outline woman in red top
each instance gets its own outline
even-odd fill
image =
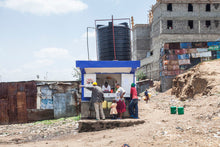
[[[137,91],[135,87],[135,84],[133,83],[132,82],[131,87],[130,93],[131,101],[129,105],[129,109],[130,117],[137,119],[138,119],[138,100]]]

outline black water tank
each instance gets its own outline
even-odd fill
[[[112,22],[109,22],[109,26],[97,25],[97,30],[98,48],[97,54],[98,56],[98,60],[102,61],[109,60],[115,60],[114,56],[114,52],[113,35]],[[122,23],[114,27],[115,43],[115,48],[116,60],[122,60],[126,61],[131,60],[131,53],[130,34],[130,30],[127,23]]]

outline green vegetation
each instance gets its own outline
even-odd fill
[[[34,123],[34,125],[41,124],[45,125],[49,125],[61,122],[63,123],[61,124],[65,124],[66,122],[75,121],[79,121],[81,117],[81,115],[75,117],[61,118],[57,119],[49,120],[38,121]]]
[[[146,79],[146,75],[141,71],[138,71],[136,74],[137,81]]]

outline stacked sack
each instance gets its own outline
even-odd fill
[[[184,43],[168,43],[164,44],[164,48],[161,49],[160,69],[160,76],[175,76],[181,74],[186,70],[199,63],[205,61],[212,59],[212,51],[209,50],[210,47],[208,47],[209,43],[205,42],[186,42]],[[220,43],[218,46],[220,50]],[[218,53],[216,51],[216,57]]]

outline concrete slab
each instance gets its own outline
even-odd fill
[[[98,120],[100,121],[94,120],[81,120],[77,123],[79,123],[79,130],[80,134],[82,132],[88,132],[99,131],[108,129],[112,129],[122,127],[127,127],[135,125],[137,125],[145,123],[145,121],[140,119],[130,119],[112,120],[108,119],[110,120]]]

